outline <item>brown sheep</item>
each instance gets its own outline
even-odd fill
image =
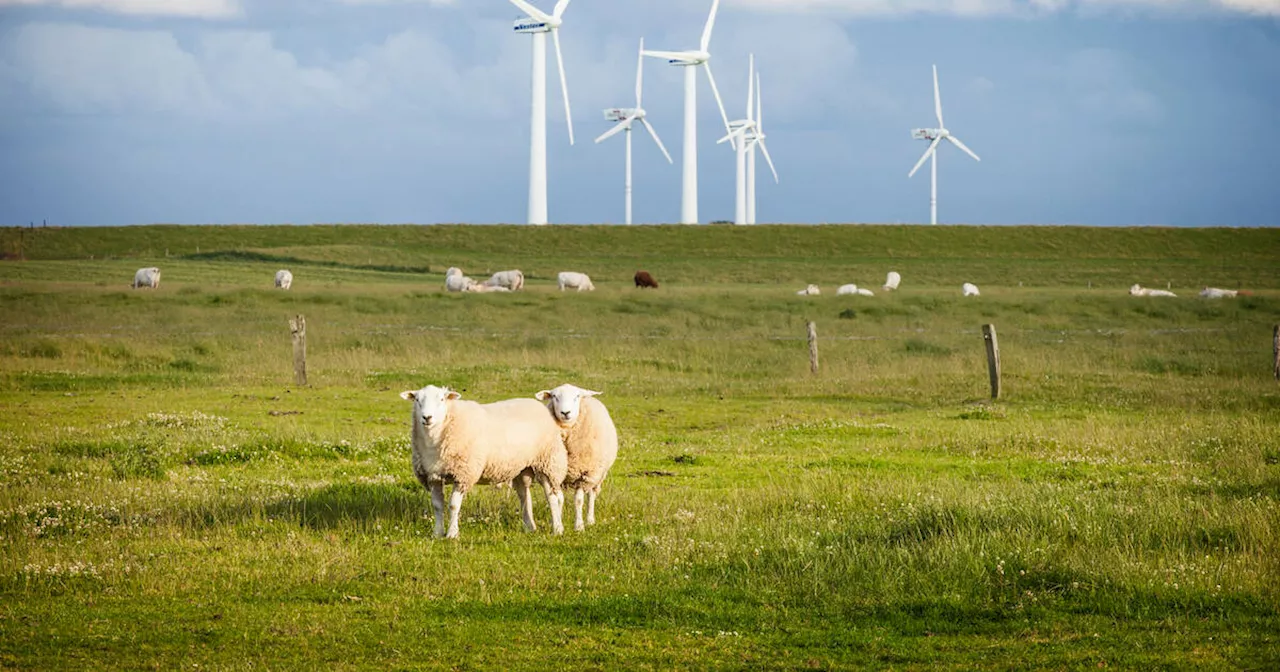
[[[634,277],[635,286],[638,288],[658,288],[659,284],[652,276],[649,272],[641,270],[636,273]]]

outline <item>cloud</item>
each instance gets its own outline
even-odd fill
[[[775,12],[822,12],[864,16],[883,16],[931,14],[970,17],[1007,16],[1035,16],[1071,11],[1090,13],[1137,10],[1194,12],[1215,11],[1239,12],[1257,15],[1280,16],[1280,0],[729,0],[729,4],[743,8]]]
[[[165,16],[207,19],[224,19],[240,17],[244,12],[239,0],[0,0],[0,8],[8,6],[52,6],[70,9],[86,9],[130,15],[149,16]]]

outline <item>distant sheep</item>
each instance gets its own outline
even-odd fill
[[[284,290],[289,290],[291,287],[293,276],[289,270],[279,270],[275,276],[275,287]]]
[[[469,291],[473,286],[477,284],[473,279],[468,277],[463,274],[462,270],[456,267],[451,267],[446,271],[445,286],[447,292],[462,292]]]
[[[882,288],[886,291],[896,291],[899,287],[902,278],[898,272],[889,272],[885,283]]]
[[[1227,290],[1208,287],[1206,286],[1200,293],[1201,297],[1210,299],[1231,298],[1237,297],[1239,293],[1237,290]]]
[[[483,283],[486,287],[500,288],[504,288],[511,291],[520,291],[524,285],[524,274],[519,270],[509,270],[495,273],[492,277]]]
[[[659,288],[659,284],[652,276],[649,272],[641,270],[636,272],[634,279],[635,286],[638,288]]]
[[[821,294],[821,290],[820,287],[814,284],[810,284],[803,290],[797,291],[796,294],[800,296],[817,296]]]
[[[589,276],[583,273],[575,272],[562,272],[558,274],[558,287],[561,292],[567,289],[575,289],[580,292],[583,291],[594,291],[595,288]]]
[[[465,291],[471,293],[508,293],[512,291],[506,287],[498,286],[492,286],[487,284],[475,283],[471,283]]]
[[[1177,297],[1175,293],[1169,291],[1156,289],[1144,288],[1135,283],[1129,290],[1130,296],[1151,297]]]
[[[971,283],[963,283],[962,290],[963,296],[968,297],[980,296],[980,292],[978,287]]]
[[[411,440],[413,469],[416,477],[431,492],[436,537],[458,538],[459,510],[465,494],[477,484],[513,484],[519,496],[525,530],[535,531],[529,487],[534,479],[543,486],[551,512],[553,534],[562,534],[563,483],[567,472],[567,456],[559,425],[551,418],[543,404],[533,399],[514,399],[483,405],[462,399],[456,391],[429,385],[421,390],[401,392],[401,398],[413,402]],[[445,528],[444,486],[447,482],[454,485],[450,500],[448,529]]]
[[[544,403],[561,430],[561,434],[568,456],[568,464],[564,487],[575,491],[575,512],[574,529],[580,531],[595,523],[595,503],[608,472],[616,460],[618,449],[617,431],[605,405],[595,398],[599,393],[567,384],[537,393],[536,398]],[[587,501],[585,523],[583,513],[584,495]]]
[[[856,284],[847,284],[838,288],[837,295],[851,295],[874,296],[874,293],[870,290],[858,287]]]
[[[134,289],[144,288],[157,289],[160,283],[161,273],[160,269],[156,267],[138,269],[131,286]]]

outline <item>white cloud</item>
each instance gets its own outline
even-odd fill
[[[168,16],[211,19],[224,19],[242,16],[243,10],[239,0],[0,0],[0,7],[11,6],[54,6],[69,9],[87,9],[131,15],[156,16]]]
[[[1280,16],[1280,0],[728,0],[729,4],[755,10],[779,12],[826,12],[866,16],[881,16],[923,14],[951,15],[973,17],[1018,15],[1033,16],[1074,10],[1089,13],[1112,11],[1128,11],[1136,9],[1192,12],[1219,10],[1242,12],[1251,14]]]

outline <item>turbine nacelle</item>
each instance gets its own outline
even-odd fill
[[[558,19],[543,20],[528,18],[523,18],[515,21],[513,26],[514,32],[522,34],[545,33],[557,29],[562,25],[562,21]]]
[[[603,111],[605,119],[612,122],[622,122],[631,119],[641,119],[645,118],[646,114],[645,110],[638,108],[610,108]]]
[[[914,129],[912,132],[912,139],[931,141],[951,135],[946,129]]]

